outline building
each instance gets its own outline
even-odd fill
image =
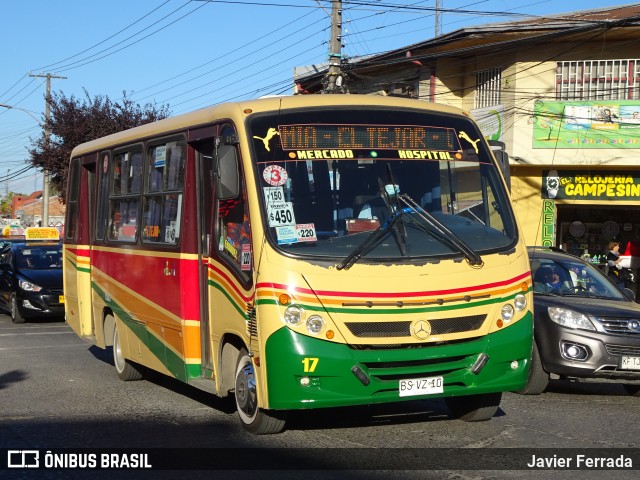
[[[37,191],[27,195],[16,195],[12,198],[11,215],[11,219],[18,219],[23,227],[32,226],[41,226],[43,210],[43,191]],[[48,214],[49,226],[61,228],[64,224],[65,206],[60,200],[59,196],[51,196],[49,199],[49,207]]]
[[[350,93],[409,96],[418,100],[449,104],[466,110],[477,120],[487,138],[504,142],[510,158],[511,194],[527,244],[561,246],[575,254],[605,255],[610,239],[620,240],[623,251],[630,241],[640,242],[640,4],[577,12],[518,21],[465,28],[426,41],[343,65],[344,89]],[[315,66],[296,71],[295,82],[299,93],[321,92],[325,66]]]

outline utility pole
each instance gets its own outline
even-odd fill
[[[42,78],[46,78],[46,94],[45,117],[44,131],[45,139],[45,146],[48,147],[50,140],[50,100],[51,96],[50,92],[51,86],[51,78],[60,79],[65,79],[68,77],[56,76],[48,73],[46,74],[41,74],[37,75],[33,74],[29,74],[30,77]],[[49,172],[45,167],[43,179],[43,209],[41,225],[43,227],[49,227]]]
[[[435,9],[435,35],[433,36],[438,37],[441,33],[441,0],[436,0]]]
[[[341,65],[342,53],[341,55],[342,41],[342,0],[332,0],[331,23],[331,35],[329,45],[329,67],[328,72],[325,76],[324,80],[325,88],[325,93],[335,93],[340,90],[342,86]]]

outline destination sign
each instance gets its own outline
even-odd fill
[[[454,129],[439,127],[379,125],[345,125],[323,124],[308,124],[304,125],[282,125],[277,129],[283,151],[298,150],[355,150],[359,149],[378,150],[406,150],[410,151],[423,150],[457,151],[461,148]]]

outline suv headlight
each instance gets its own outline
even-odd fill
[[[18,282],[19,287],[23,290],[33,292],[38,292],[43,289],[39,286],[33,283],[29,282],[25,280],[19,279]]]
[[[548,307],[548,313],[551,320],[559,325],[570,328],[589,330],[596,330],[596,329],[592,322],[583,314],[569,309],[557,307]]]

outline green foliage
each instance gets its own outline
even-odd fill
[[[71,151],[79,144],[121,131],[168,117],[170,113],[167,105],[147,104],[140,106],[127,97],[124,91],[122,102],[115,102],[104,96],[91,97],[85,89],[85,96],[82,100],[73,96],[67,98],[63,92],[52,93],[50,103],[50,115],[49,128],[52,135],[48,143],[44,136],[31,140],[30,159],[31,164],[40,169],[49,171],[51,186],[64,199],[66,195],[66,184]]]

